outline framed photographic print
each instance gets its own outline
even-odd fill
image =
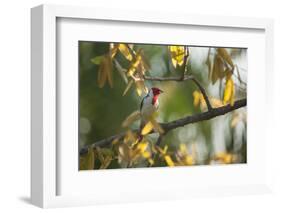
[[[265,107],[274,102],[268,93],[274,86],[268,82],[272,72],[272,46],[272,21],[267,19],[179,15],[135,11],[107,11],[103,9],[61,6],[44,5],[32,9],[32,162],[31,197],[34,204],[43,207],[69,206],[121,202],[134,202],[146,200],[161,200],[213,195],[247,194],[269,192],[271,175],[269,157],[272,117]]]

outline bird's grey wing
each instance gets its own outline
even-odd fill
[[[143,98],[140,105],[140,113],[141,111],[143,106],[144,100],[144,98]]]
[[[141,112],[144,102],[144,101],[148,96],[150,94],[148,94],[145,96],[144,97],[141,102],[140,106],[140,110]]]

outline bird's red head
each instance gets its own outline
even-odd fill
[[[152,88],[151,88],[153,92],[154,97],[155,96],[159,96],[158,95],[164,92],[158,88],[154,87]]]

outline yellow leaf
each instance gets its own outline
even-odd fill
[[[165,155],[164,158],[168,166],[173,167],[175,166],[175,164],[169,155]]]
[[[113,58],[114,58],[117,52],[118,48],[119,45],[117,44],[111,43],[110,46],[110,57]]]
[[[106,59],[105,64],[105,70],[107,73],[107,77],[110,87],[113,88],[113,80],[112,67],[112,63],[111,59],[109,55],[106,55],[105,58]]]
[[[112,145],[116,145],[119,141],[117,137],[116,140],[115,138],[112,142]]]
[[[140,119],[140,113],[139,111],[135,111],[129,115],[122,124],[122,127],[127,127],[137,120]]]
[[[227,155],[226,157],[225,155],[224,162],[224,163],[228,163],[227,164],[232,162],[232,155]]]
[[[194,91],[193,94],[193,99],[194,97],[193,103],[195,107],[198,107],[200,105],[201,110],[203,110],[207,109],[207,105],[205,100],[201,92],[197,91]],[[220,107],[224,105],[222,101],[218,99],[211,97],[209,97],[209,102],[210,100],[211,106],[218,108],[216,107]]]
[[[101,164],[100,169],[104,169],[108,167],[112,159],[113,153],[114,152],[110,149],[105,149],[107,148],[101,149],[98,147],[97,148],[96,146],[95,151],[97,154],[99,160]],[[90,167],[93,169],[94,165],[93,166],[94,160],[94,151],[92,151],[92,160],[91,158],[92,163]]]
[[[154,164],[154,160],[150,158],[149,157],[148,161],[150,165],[153,165]]]
[[[220,107],[223,106],[223,102],[219,99],[217,99],[212,97],[208,99],[210,100],[212,106],[218,108],[216,107]]]
[[[112,156],[106,156],[99,169],[106,169],[110,164],[112,160]]]
[[[227,78],[225,86],[224,95],[223,100],[224,104],[230,103],[233,107],[234,102],[235,90],[233,79],[230,77],[231,78]]]
[[[151,147],[151,149],[153,153],[157,153],[157,149],[155,145],[152,144]]]
[[[105,68],[104,59],[105,61],[104,56],[100,64],[98,72],[98,80],[97,78],[98,82],[98,86],[101,88],[104,87],[106,81],[107,75],[106,77],[107,73],[105,72],[104,71],[104,66]]]
[[[235,162],[236,158],[237,159],[236,155],[234,155],[229,153],[219,152],[221,153],[217,153],[214,158],[214,159],[223,162],[221,163],[229,164],[233,162]]]
[[[210,54],[211,54],[211,50],[209,47],[208,54],[205,64],[207,65],[208,69],[208,75],[209,79],[211,79],[212,69],[212,64]]]
[[[124,97],[128,91],[133,84],[134,81],[132,80],[130,80],[128,84],[127,85],[127,86],[124,91],[123,94]]]
[[[136,71],[141,62],[142,58],[140,52],[138,52],[135,59],[131,64],[129,69],[127,73],[127,76],[132,76]]]
[[[247,117],[245,113],[240,111],[241,112],[237,111],[234,111],[233,115],[232,113],[231,126],[233,128],[235,128],[239,122],[245,122],[246,124],[246,119]]]
[[[146,150],[148,146],[148,143],[146,142],[142,142],[138,144],[136,148],[132,150],[132,161],[135,161],[141,157],[143,157],[148,155],[147,152],[150,153],[147,151]]]
[[[138,145],[139,139],[139,138],[135,140],[131,143],[130,148],[133,148],[137,143]]]
[[[134,66],[134,64],[132,64],[129,69],[127,73],[127,76],[131,76],[135,73],[136,69]]]
[[[79,170],[86,170],[85,161],[86,161],[85,158],[87,157],[81,156],[79,158]]]
[[[130,161],[132,155],[131,151],[128,146],[129,145],[123,144],[121,144],[118,148],[118,156],[119,164],[122,160],[123,161],[127,162]]]
[[[185,162],[185,165],[193,165],[194,163],[193,157],[191,156],[185,156],[185,160],[184,158]]]
[[[148,143],[146,142],[141,142],[143,143],[139,143],[137,147],[138,150],[142,153],[147,149],[148,145]]]
[[[216,108],[218,107],[222,107],[224,105],[222,101],[219,99],[211,97],[209,97],[209,100],[211,104],[211,106]],[[205,100],[202,95],[201,103],[200,108],[201,106],[201,110],[205,110],[207,109],[207,105]]]
[[[124,55],[127,60],[132,61],[133,58],[129,50],[127,45],[125,44],[119,44],[119,48],[118,46],[120,52]]]
[[[194,107],[198,107],[201,101],[202,95],[202,93],[198,91],[194,91],[193,94],[193,99],[194,97],[193,103]]]
[[[104,157],[102,153],[101,148],[97,147],[96,146],[96,150],[98,157],[98,158],[102,164],[104,161]]]
[[[136,141],[136,137],[134,133],[130,130],[129,129],[126,133],[125,138],[124,136],[124,141],[125,143],[132,142]]]
[[[109,83],[112,89],[113,85],[112,68],[112,64],[110,56],[108,54],[104,56],[103,57],[100,64],[98,72],[98,85],[100,88],[104,87],[107,79]]]
[[[226,49],[224,48],[217,48],[217,51],[220,56],[233,68],[234,66],[233,62],[230,55],[228,53]]]
[[[163,153],[164,151],[164,154],[166,154],[168,149],[168,146],[166,144],[164,147]]]
[[[165,155],[167,152],[168,147],[166,144],[163,150],[162,148],[158,146],[154,146],[153,148],[155,149],[154,152],[157,153],[157,150],[161,155]]]
[[[215,84],[218,79],[222,79],[223,77],[224,69],[224,65],[223,61],[221,57],[217,55],[215,55],[213,68],[212,70],[211,81],[212,79],[212,84]]]
[[[183,154],[187,154],[187,149],[186,145],[181,143],[180,146],[180,152]]]
[[[140,96],[142,95],[142,83],[140,81],[136,81],[135,83],[136,89],[136,91],[139,97]]]
[[[141,132],[141,135],[146,135],[151,132],[152,129],[153,131],[153,127],[154,127],[152,123],[149,121],[144,127]]]
[[[94,168],[95,158],[94,153],[92,148],[90,148],[89,147],[88,152],[85,158],[85,164],[84,169],[89,170],[93,170]]]
[[[143,92],[146,93],[147,93],[147,89],[144,83],[144,81],[140,80],[136,81],[135,80],[136,91],[139,96],[141,96]]]
[[[142,153],[142,156],[147,159],[149,159],[151,156],[150,152],[146,151]]]
[[[239,116],[236,116],[232,118],[231,123],[231,127],[234,128],[236,127],[239,121],[240,121]]]
[[[170,52],[173,66],[176,68],[178,67],[176,66],[182,66],[184,62],[185,52],[185,47],[183,46],[168,46],[168,48]]]

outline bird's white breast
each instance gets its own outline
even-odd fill
[[[157,110],[159,103],[157,99],[154,105],[152,104],[153,98],[152,96],[149,96],[143,100],[143,105],[141,110],[141,114],[143,119],[149,119],[149,117]]]

